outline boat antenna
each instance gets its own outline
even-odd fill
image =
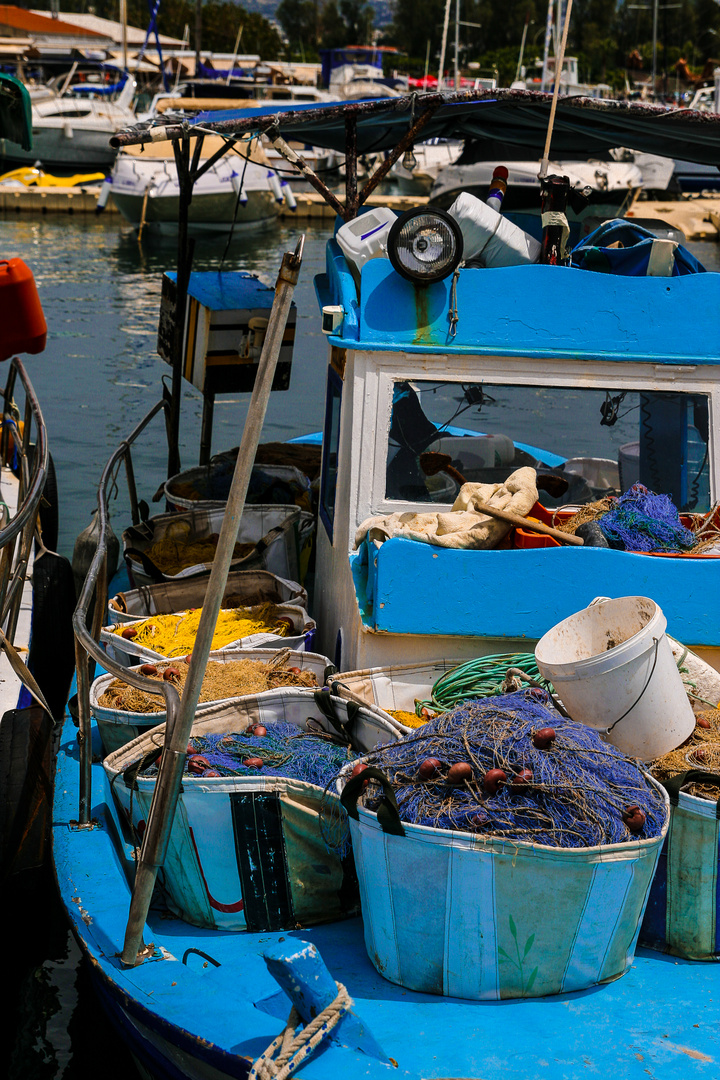
[[[560,48],[555,60],[555,74],[553,94],[544,151],[540,166],[538,178],[543,179],[547,174],[549,166],[549,155],[562,71],[572,8],[572,0],[567,0],[566,11]]]

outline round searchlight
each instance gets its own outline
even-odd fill
[[[387,243],[389,258],[394,269],[405,278],[417,283],[431,283],[443,279],[454,271],[462,259],[463,247],[462,233],[458,224],[448,213],[439,209],[423,207],[409,210],[399,216],[390,231]]]

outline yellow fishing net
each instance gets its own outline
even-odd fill
[[[217,701],[246,694],[253,694],[283,686],[292,686],[304,688],[317,688],[318,682],[312,671],[300,669],[296,667],[278,666],[273,662],[245,659],[223,663],[209,661],[203,680],[199,702]],[[160,690],[158,696],[141,691],[119,680],[113,680],[98,700],[99,705],[107,708],[137,713],[164,712],[165,702]],[[188,663],[181,659],[170,664],[146,665],[143,674],[162,683],[165,671],[169,672],[181,698],[189,669]]]
[[[403,710],[387,710],[389,714],[393,717],[400,723],[408,727],[416,728],[421,726],[427,722],[428,716],[418,716],[416,713]]]
[[[701,768],[709,772],[720,772],[720,754],[717,749],[718,741],[720,737],[720,709],[713,709],[699,713],[696,718],[696,727],[690,736],[680,747],[657,759],[650,764],[649,771],[655,778],[662,782],[688,770]],[[717,801],[719,789],[709,785],[691,783],[687,789],[691,794]],[[692,753],[692,761],[687,759]]]
[[[121,624],[112,629],[115,634],[130,639],[138,645],[142,645],[163,656],[180,656],[191,653],[194,646],[202,609],[198,608],[178,613],[152,616],[138,623]],[[212,649],[220,649],[233,642],[257,633],[274,633],[283,637],[293,630],[291,618],[280,614],[276,605],[269,602],[248,608],[221,609],[212,642]]]

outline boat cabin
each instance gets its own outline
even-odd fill
[[[718,499],[719,346],[710,326],[720,297],[720,274],[708,273],[665,278],[615,276],[564,267],[536,265],[459,270],[454,277],[422,286],[403,279],[386,257],[363,265],[358,285],[335,238],[327,244],[327,270],[315,280],[321,307],[342,310],[342,321],[330,336],[316,584],[317,622],[325,631],[321,647],[346,670],[437,657],[437,635],[447,637],[446,655],[458,657],[529,647],[546,629],[601,595],[643,594],[653,596],[667,615],[670,631],[689,644],[720,646],[720,621],[709,588],[715,557],[657,556],[603,548],[575,548],[517,529],[498,550],[454,550],[402,538],[355,541],[362,522],[372,517],[406,511],[450,510],[461,485],[444,473],[423,474],[418,457],[429,450],[449,455],[460,474],[469,482],[498,483],[523,466],[566,477],[570,487],[558,499],[543,491],[535,516],[550,523],[560,504],[581,505],[626,491],[636,482],[669,496],[682,513],[705,513]]]

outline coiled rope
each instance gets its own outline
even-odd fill
[[[439,711],[445,711],[468,699],[495,696],[503,693],[503,685],[509,668],[521,669],[532,681],[545,689],[550,689],[550,685],[541,676],[533,653],[488,655],[481,657],[454,668],[440,677],[433,686],[430,699],[417,702],[416,712],[423,707]]]
[[[254,1063],[249,1074],[249,1080],[286,1080],[314,1051],[328,1036],[351,1007],[352,1001],[345,986],[337,982],[338,993],[335,999],[305,1027],[295,1034],[296,1028],[301,1022],[301,1018],[294,1005],[283,1031],[268,1047]]]

